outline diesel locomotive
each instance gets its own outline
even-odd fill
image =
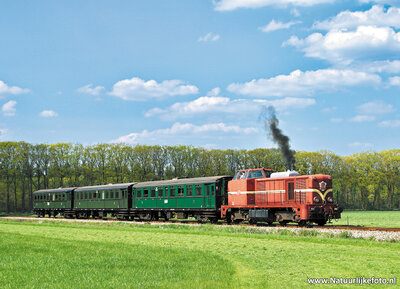
[[[218,176],[195,178],[188,178],[135,183],[113,184],[94,186],[64,188],[40,190],[33,193],[34,199],[34,211],[39,217],[60,215],[69,218],[104,218],[110,216],[123,220],[168,220],[172,218],[183,219],[193,217],[200,222],[209,221],[215,224],[219,220],[224,220],[229,223],[239,223],[245,221],[253,224],[260,222],[271,224],[275,222],[285,225],[290,222],[297,223],[301,226],[313,223],[324,226],[330,219],[340,219],[342,208],[334,201],[332,187],[332,178],[328,175],[299,175],[296,171],[278,172],[268,169],[267,168],[241,170],[233,177],[229,176]]]

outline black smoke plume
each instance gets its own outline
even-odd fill
[[[268,131],[270,136],[271,136],[273,141],[277,144],[285,160],[287,169],[290,170],[295,170],[295,156],[294,158],[295,151],[291,150],[289,142],[289,137],[283,134],[281,129],[278,126],[280,121],[277,119],[275,110],[273,106],[264,107],[261,115],[263,118],[266,131]]]

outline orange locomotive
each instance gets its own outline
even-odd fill
[[[221,206],[221,218],[225,219],[229,222],[233,222],[238,223],[242,221],[249,221],[250,223],[265,222],[271,224],[277,220],[281,225],[285,225],[289,222],[294,222],[302,226],[312,223],[316,223],[321,226],[326,224],[327,221],[340,218],[343,209],[334,202],[332,188],[332,176],[319,174],[315,175],[299,175],[296,171],[278,172],[274,172],[268,169],[249,169],[247,170],[240,170],[233,179],[228,184],[228,204]]]

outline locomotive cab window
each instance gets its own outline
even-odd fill
[[[257,170],[255,171],[250,171],[248,175],[248,179],[260,178],[264,178],[264,174],[263,174],[262,170]]]

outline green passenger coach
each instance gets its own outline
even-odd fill
[[[185,219],[189,217],[194,217],[199,221],[209,220],[213,222],[217,221],[220,213],[219,210],[220,206],[226,203],[227,199],[227,182],[232,178],[229,176],[214,176],[212,177],[190,178],[145,182],[139,183],[133,186],[133,192],[131,210],[133,214],[143,220],[155,220],[159,218],[169,219],[175,217],[179,219]]]
[[[91,216],[94,218],[103,218],[110,214],[119,218],[125,218],[129,217],[129,211],[131,202],[132,190],[132,186],[136,183],[125,183],[121,184],[115,184],[81,187],[74,190],[74,206],[76,217],[81,218],[88,218]]]
[[[72,209],[73,197],[72,193],[75,188],[60,188],[56,189],[46,189],[37,191],[33,193],[33,211],[39,216],[43,217],[48,213],[49,217],[59,214],[64,216],[65,214],[72,213]]]

